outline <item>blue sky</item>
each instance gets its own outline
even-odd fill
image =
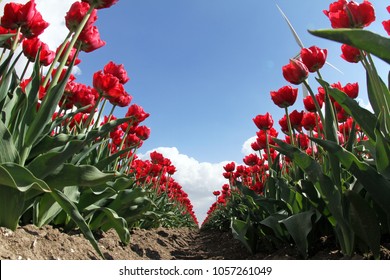
[[[329,49],[330,55],[329,61],[346,74],[341,77],[334,69],[328,69],[332,81],[356,82],[356,78],[348,75],[350,65],[339,58],[339,46],[309,35],[305,30],[331,27],[323,12],[331,1],[291,1],[287,0],[269,1],[247,0],[243,1],[231,0],[160,0],[122,1],[109,9],[99,11],[97,23],[103,39],[107,41],[107,46],[100,50],[82,57],[84,62],[82,66],[83,76],[87,82],[92,73],[103,66],[109,59],[124,64],[132,80],[126,88],[133,96],[133,101],[144,107],[151,115],[146,123],[152,128],[151,140],[146,141],[141,151],[145,151],[157,147],[176,147],[183,153],[192,156],[201,161],[216,162],[227,160],[241,161],[242,156],[241,147],[245,140],[254,135],[256,129],[252,122],[254,116],[270,111],[276,120],[281,118],[283,111],[277,108],[270,99],[269,92],[287,84],[281,74],[281,67],[288,63],[288,59],[298,53],[299,49],[286,24],[276,7],[276,2],[285,11],[307,48],[314,44]],[[382,8],[381,16],[377,8],[378,17],[386,18],[385,1],[372,1],[376,7]]]
[[[308,34],[307,29],[331,28],[329,21],[322,11],[328,8],[331,1],[284,0],[270,1],[248,0],[121,0],[109,9],[99,10],[97,23],[102,39],[106,41],[106,46],[94,52],[81,55],[80,72],[77,81],[91,85],[93,73],[103,68],[110,60],[124,65],[131,79],[125,88],[133,97],[133,103],[140,105],[151,115],[144,123],[151,128],[151,136],[140,150],[141,156],[145,156],[151,151],[156,149],[172,159],[178,170],[175,178],[189,194],[201,222],[214,199],[211,193],[227,181],[221,176],[223,165],[233,160],[242,165],[243,144],[258,131],[251,119],[259,114],[271,113],[276,123],[285,112],[272,103],[269,92],[288,84],[283,78],[281,68],[300,51],[287,25],[276,7],[277,3],[289,18],[306,47],[314,45],[328,49],[328,61],[344,73],[341,74],[327,65],[322,71],[323,77],[331,83],[339,81],[343,84],[360,81],[362,90],[360,94],[362,105],[367,103],[364,88],[365,75],[360,65],[351,65],[340,58],[340,45]],[[51,24],[50,30],[40,38],[55,48],[66,33],[63,24],[63,18],[73,0],[37,0],[38,9]],[[386,35],[380,22],[390,18],[385,8],[390,3],[382,0],[371,0],[376,9],[377,21],[367,29]],[[302,93],[301,88],[294,108],[302,109]],[[377,66],[384,75],[390,68],[382,62]],[[125,114],[125,109],[116,113],[119,118]],[[316,90],[317,85],[311,76],[310,82]],[[2,1],[1,6],[12,1]]]

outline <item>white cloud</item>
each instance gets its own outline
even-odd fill
[[[251,146],[252,143],[255,142],[257,137],[255,136],[252,137],[245,141],[242,147],[241,152],[242,152],[244,156],[254,153],[254,151]]]
[[[202,223],[206,216],[206,214],[211,205],[215,201],[215,197],[211,194],[215,190],[220,190],[223,184],[227,183],[227,180],[221,175],[224,171],[223,166],[231,161],[225,161],[218,163],[200,162],[193,158],[179,152],[179,150],[175,147],[159,147],[138,156],[143,159],[150,159],[149,155],[152,151],[156,151],[164,155],[164,157],[169,158],[178,171],[172,176],[183,188],[188,195],[194,207],[194,210],[199,221],[199,223]]]

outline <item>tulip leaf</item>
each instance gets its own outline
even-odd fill
[[[51,186],[58,188],[69,186],[91,187],[100,185],[112,179],[116,178],[117,174],[113,173],[104,173],[95,167],[88,165],[80,165],[78,166],[70,164],[63,164],[60,168],[52,172],[50,175],[45,178],[46,183]]]
[[[19,162],[19,154],[17,150],[13,141],[11,133],[8,130],[4,123],[0,120],[0,140],[1,138],[0,147],[0,163],[11,162]]]
[[[79,212],[76,205],[70,200],[69,199],[65,194],[58,190],[54,190],[51,193],[55,200],[59,203],[61,207],[72,219],[77,225],[80,229],[86,238],[88,240],[89,240],[94,249],[96,250],[102,259],[104,259],[104,256],[101,251],[96,240],[86,222]]]
[[[349,214],[351,223],[350,223],[356,235],[364,241],[368,245],[377,260],[380,256],[380,248],[381,234],[379,222],[376,214],[373,208],[370,207],[368,202],[363,199],[360,195],[355,192],[347,190],[344,194],[350,203]]]
[[[293,215],[279,222],[284,225],[291,236],[294,240],[296,244],[299,251],[304,258],[308,258],[308,248],[309,250],[308,237],[309,233],[312,231],[313,225],[312,217],[316,214],[315,210],[308,210],[310,211],[301,212]]]
[[[19,220],[23,213],[25,205],[25,198],[26,194],[24,192],[20,192],[18,189],[7,186],[0,183],[0,226],[8,228],[14,231],[17,227],[19,223]],[[0,167],[0,178],[2,178],[1,169]]]
[[[370,194],[375,201],[381,206],[386,213],[390,214],[390,182],[373,167],[371,167],[368,163],[361,161],[353,154],[335,143],[328,141],[320,139],[314,138],[309,138],[337,157],[345,168],[353,174]]]
[[[253,226],[251,224],[250,218],[249,214],[246,220],[246,221],[241,220],[234,217],[233,218],[231,223],[231,227],[234,238],[238,239],[248,250],[250,252],[253,254],[256,252],[257,240],[254,230]]]
[[[130,241],[130,234],[126,220],[118,215],[114,210],[106,207],[99,207],[92,205],[92,206],[87,209],[90,210],[94,210],[95,212],[99,211],[103,212],[108,220],[107,219],[105,230],[109,229],[114,228],[122,242],[127,245]],[[100,225],[103,226],[105,225]]]
[[[335,41],[349,45],[366,51],[372,54],[389,63],[390,63],[390,52],[388,51],[390,48],[390,39],[379,35],[370,31],[366,30],[358,29],[348,29],[341,28],[337,29],[317,30],[308,30],[313,35]]]
[[[313,184],[327,206],[332,216],[327,217],[330,223],[334,226],[338,225],[342,230],[345,237],[348,231],[348,226],[343,214],[341,203],[341,195],[339,190],[328,176],[322,172],[322,166],[315,160],[299,149],[278,139],[274,139],[274,140],[278,146],[274,146],[273,148],[286,155],[305,172],[308,178]],[[336,143],[332,142],[336,145]]]
[[[375,162],[377,167],[378,172],[384,176],[389,180],[390,180],[390,147],[389,142],[387,142],[382,133],[377,129],[375,129],[376,138],[376,142],[375,149],[376,158]]]

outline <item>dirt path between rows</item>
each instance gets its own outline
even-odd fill
[[[300,259],[294,246],[287,246],[279,249],[273,248],[268,244],[264,244],[264,251],[254,255],[249,254],[245,248],[227,232],[209,231],[202,231],[186,228],[174,229],[158,228],[160,229],[145,230],[139,229],[131,231],[131,242],[127,245],[122,244],[113,230],[98,236],[99,245],[106,259],[127,260],[187,260],[220,259]],[[100,259],[90,244],[80,233],[64,233],[59,229],[48,226],[39,229],[31,225],[20,227],[14,232],[0,227],[0,259],[8,259],[19,260],[23,259],[46,260],[60,259],[65,260],[81,260]],[[317,248],[317,253],[312,255],[310,259],[339,259],[343,257],[332,242],[324,240]],[[390,246],[388,242],[382,249],[382,258],[390,259]],[[365,256],[355,255],[352,259],[361,259]]]

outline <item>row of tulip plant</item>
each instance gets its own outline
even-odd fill
[[[89,53],[105,45],[95,24],[98,11],[116,4],[119,0],[86,0],[74,2],[65,16],[65,22],[69,32],[55,52],[38,38],[48,25],[36,7],[35,0],[23,4],[10,2],[5,5],[0,28],[0,45],[2,49],[0,71],[0,226],[15,230],[20,224],[33,223],[39,227],[49,223],[67,229],[80,229],[99,254],[103,257],[93,233],[97,231],[116,230],[123,244],[130,241],[129,228],[136,227],[148,228],[162,226],[171,227],[196,226],[197,222],[191,203],[183,189],[172,177],[176,170],[169,159],[156,152],[150,153],[150,161],[137,158],[136,151],[150,135],[150,128],[140,124],[149,116],[138,104],[131,104],[132,97],[124,90],[129,78],[123,65],[110,62],[94,74],[92,86],[80,84],[72,74],[73,67],[80,63],[79,52]],[[18,73],[14,68],[22,62],[21,56],[27,58],[25,71]],[[114,112],[117,107],[127,108],[127,113],[121,118],[114,117]]]
[[[202,227],[226,229],[230,227],[234,235],[253,253],[260,249],[261,240],[267,240],[276,246],[281,243],[294,242],[304,258],[311,254],[312,245],[324,236],[334,236],[337,245],[345,256],[350,257],[357,252],[370,253],[375,258],[379,258],[381,239],[390,233],[390,97],[389,86],[382,79],[375,66],[373,56],[390,63],[390,39],[364,29],[376,20],[374,6],[366,0],[359,4],[353,1],[339,0],[329,5],[329,9],[323,12],[329,19],[333,29],[309,31],[313,35],[341,43],[341,57],[349,63],[361,63],[367,75],[367,94],[372,110],[361,107],[356,100],[359,93],[359,83],[354,82],[343,85],[338,82],[331,84],[324,80],[320,71],[326,62],[327,50],[314,46],[307,48],[301,47],[301,52],[282,68],[283,77],[290,84],[270,93],[271,100],[286,113],[279,121],[281,134],[275,128],[272,116],[268,113],[256,116],[253,120],[258,129],[256,141],[251,145],[254,152],[243,159],[245,165],[236,166],[234,162],[226,165],[224,176],[230,181],[219,191],[215,191],[216,201],[211,207]],[[296,102],[298,90],[294,85],[301,85],[307,96],[303,98],[304,112],[291,109]],[[309,76],[314,76],[319,86],[316,92],[307,82]],[[390,36],[390,19],[382,22],[384,28]]]

